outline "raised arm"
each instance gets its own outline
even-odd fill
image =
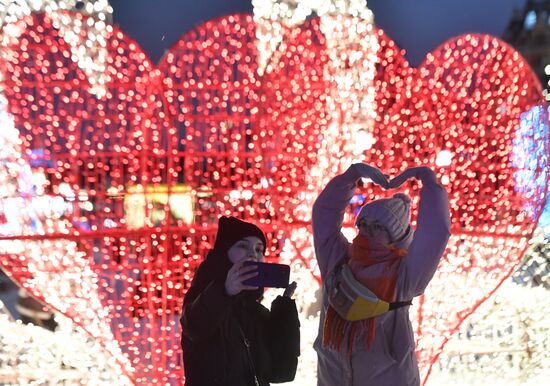
[[[387,187],[387,180],[385,175],[381,171],[374,167],[364,164],[352,164],[344,173],[333,178],[319,195],[313,206],[312,222],[315,252],[319,265],[322,277],[329,273],[340,260],[345,257],[349,243],[341,232],[342,225],[346,208],[350,201],[354,193],[357,181],[362,177],[367,177],[377,184]]]
[[[448,242],[451,227],[449,210],[448,195],[445,189],[438,183],[435,173],[429,168],[425,166],[408,169],[390,182],[390,188],[397,187],[410,178],[415,178],[423,182],[420,194],[419,212],[414,237],[402,266],[403,278],[403,295],[409,297],[418,296],[423,293],[434,274]]]

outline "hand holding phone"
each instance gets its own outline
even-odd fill
[[[287,288],[289,284],[290,267],[289,265],[270,263],[266,263],[254,261],[247,261],[242,265],[247,266],[256,266],[258,274],[255,276],[244,281],[243,282],[244,285],[261,287],[280,288]]]
[[[258,274],[255,266],[244,266],[245,262],[242,262],[235,264],[229,269],[225,282],[225,289],[227,294],[231,296],[237,295],[239,293],[244,290],[254,290],[258,288],[258,286],[250,285],[246,285],[244,282],[248,279],[255,277]]]

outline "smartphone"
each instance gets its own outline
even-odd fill
[[[289,265],[251,261],[246,261],[243,266],[257,265],[258,275],[252,278],[245,280],[242,284],[260,287],[282,288],[286,288],[289,284],[290,267]]]

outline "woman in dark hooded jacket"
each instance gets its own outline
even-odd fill
[[[233,217],[222,217],[219,221],[217,234],[214,246],[196,272],[192,283],[185,297],[181,322],[182,326],[182,344],[185,374],[187,386],[262,386],[277,383],[292,381],[295,375],[299,353],[299,322],[295,302],[291,299],[297,283],[290,284],[282,296],[276,297],[271,306],[271,311],[259,303],[264,289],[243,284],[248,279],[257,275],[256,267],[243,265],[244,261],[263,260],[266,246],[266,237],[257,226]]]

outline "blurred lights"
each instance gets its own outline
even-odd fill
[[[355,146],[353,154],[357,157],[362,156],[366,151],[370,150],[376,141],[372,134],[363,129],[355,130],[356,135],[354,139]]]
[[[537,170],[538,166],[542,160],[548,163],[548,153],[544,152],[549,136],[549,113],[544,106],[534,106],[528,111],[522,114],[519,127],[513,140],[513,145],[512,164],[515,170],[514,176],[516,181],[515,188],[530,198],[541,197],[547,189],[545,182],[548,178],[548,169]],[[527,200],[525,209],[528,213],[533,215],[533,220],[537,220],[533,213],[540,213],[540,208],[531,206],[534,200]]]
[[[436,166],[441,167],[446,167],[450,166],[452,161],[453,155],[449,150],[441,150],[437,155],[435,162]]]
[[[461,386],[465,384],[472,386],[497,385],[501,384],[542,385],[550,376],[549,364],[550,360],[550,320],[540,305],[546,302],[548,295],[548,289],[541,287],[530,287],[518,285],[508,279],[493,296],[478,308],[475,313],[466,319],[459,330],[448,343],[434,369],[434,373],[427,382],[428,386],[446,385],[451,386]]]
[[[527,30],[531,30],[535,26],[537,19],[536,11],[532,10],[525,16],[524,28]]]
[[[284,26],[291,27],[296,26],[302,23],[314,12],[319,17],[329,16],[329,19],[334,16],[341,15],[348,15],[366,21],[371,25],[373,21],[373,15],[370,9],[368,9],[366,0],[252,0],[252,4],[254,9],[254,20],[256,24],[256,36],[259,54],[258,63],[258,72],[262,74],[270,60],[271,56],[275,51],[280,50],[280,46],[283,42],[285,30]]]
[[[23,18],[34,12],[47,12],[52,18],[54,25],[59,29],[60,35],[71,47],[71,59],[77,63],[87,76],[91,92],[99,97],[105,96],[106,91],[105,87],[109,79],[106,69],[107,54],[106,49],[106,39],[110,26],[106,25],[105,20],[110,22],[113,11],[107,0],[96,0],[92,1],[86,0],[23,0],[17,1],[0,2],[0,15],[2,15],[2,25],[7,33],[4,38],[17,38],[21,31],[13,28],[18,20]],[[79,13],[67,14],[66,11],[77,11]],[[94,16],[85,19],[81,15]]]
[[[12,117],[7,113],[4,105],[0,103],[0,185],[5,189],[0,198],[0,207],[4,220],[0,224],[0,235],[5,236],[31,236],[28,240],[8,239],[0,240],[0,262],[7,271],[35,296],[71,318],[74,318],[75,324],[85,327],[87,332],[103,344],[106,356],[118,358],[118,372],[128,372],[130,367],[122,356],[109,327],[103,319],[108,312],[101,304],[98,296],[97,277],[79,251],[75,242],[61,238],[43,239],[37,235],[55,234],[60,235],[69,233],[72,229],[72,224],[64,219],[70,207],[61,196],[46,195],[44,186],[34,186],[47,180],[43,177],[37,177],[38,171],[32,172],[23,155],[18,131],[14,126]],[[29,342],[24,340],[16,343],[24,348]]]
[[[455,38],[428,55],[421,69],[410,68],[396,44],[373,26],[369,12],[352,16],[337,15],[320,3],[308,8],[327,12],[292,28],[285,19],[287,4],[275,7],[269,32],[280,31],[280,39],[265,39],[250,16],[232,15],[210,21],[185,34],[155,69],[137,45],[109,25],[102,30],[105,44],[96,53],[104,62],[88,71],[80,62],[86,54],[74,51],[91,35],[73,33],[79,38],[71,40],[53,16],[36,15],[14,23],[18,40],[5,40],[0,63],[5,93],[20,134],[11,134],[19,145],[4,145],[28,171],[27,154],[42,154],[43,191],[69,202],[66,214],[45,213],[34,229],[28,229],[31,218],[13,230],[0,230],[16,239],[0,241],[3,248],[18,246],[0,257],[0,263],[25,286],[73,318],[104,343],[136,384],[179,383],[183,380],[178,322],[183,296],[197,266],[214,241],[216,219],[222,213],[256,221],[269,234],[268,258],[290,262],[304,287],[298,295],[308,326],[315,324],[316,310],[312,305],[319,279],[308,227],[311,204],[326,182],[358,158],[378,166],[393,177],[407,166],[422,164],[433,166],[449,191],[454,229],[448,250],[428,291],[411,311],[418,339],[417,352],[424,380],[442,347],[481,298],[495,289],[519,260],[534,226],[524,211],[527,206],[538,216],[547,179],[548,140],[528,120],[519,131],[520,114],[542,101],[533,74],[515,51],[488,36],[468,35]],[[511,156],[513,140],[528,144],[540,135],[540,146],[528,147],[535,157],[521,166],[529,176],[518,190]],[[387,194],[367,184],[359,193],[367,200]],[[81,27],[99,24],[77,16],[68,25]],[[418,184],[409,183],[402,188],[417,201]],[[107,76],[95,83],[83,81],[96,71]],[[28,191],[11,183],[3,185],[20,195]],[[345,216],[346,224],[352,224],[356,202]],[[297,380],[314,371],[309,360]],[[20,169],[6,162],[5,178]],[[28,194],[27,203],[38,199],[36,194]],[[354,227],[347,227],[345,233],[352,238]],[[263,51],[263,43],[278,43]],[[99,94],[92,85],[104,87]]]
[[[132,384],[127,377],[120,373],[118,367],[113,365],[98,341],[88,336],[83,329],[74,324],[71,320],[61,315],[56,315],[57,329],[53,332],[38,326],[24,324],[14,320],[0,301],[0,351],[0,378],[3,384],[17,385],[28,384],[42,384],[47,381],[51,384],[75,384],[91,386],[98,386],[109,384],[124,386]]]

